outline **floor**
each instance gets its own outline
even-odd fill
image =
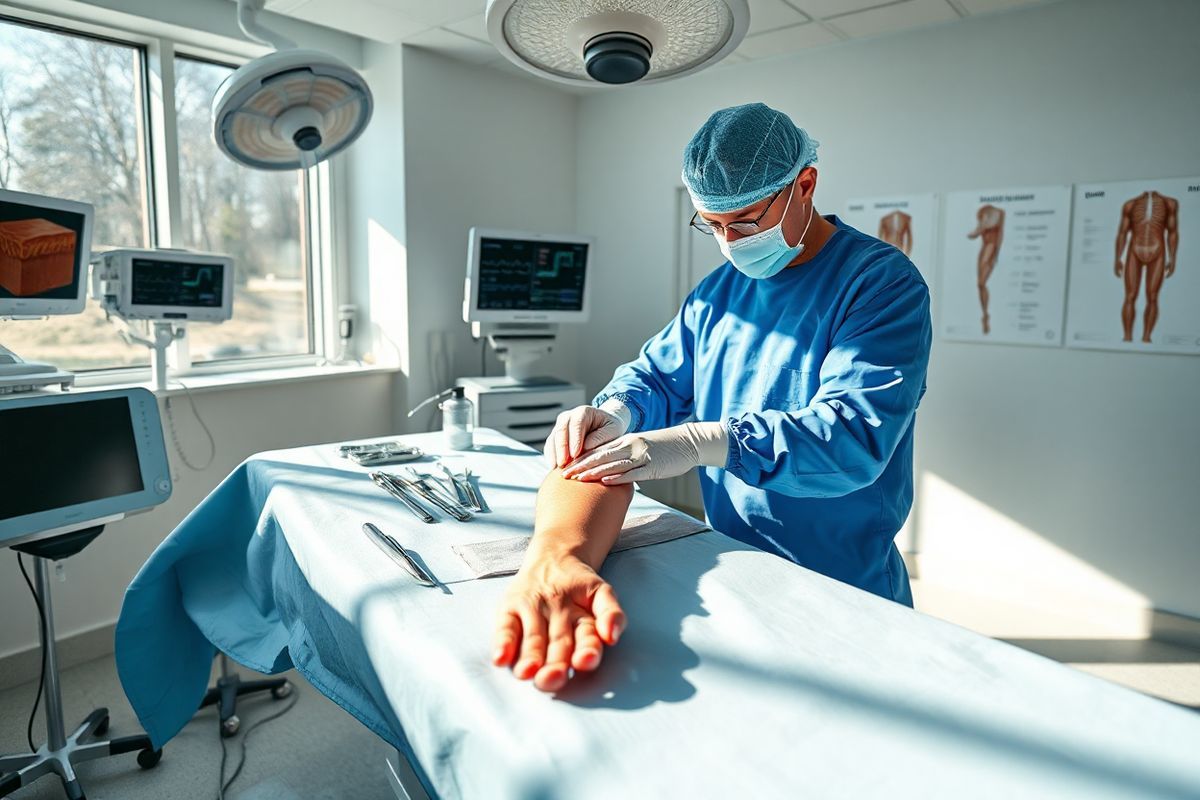
[[[972,594],[960,588],[946,588],[913,580],[914,603],[918,610],[1034,652],[1081,670],[1156,697],[1200,711],[1200,650],[1152,640],[1123,638],[1106,635],[1103,621],[1082,619],[1064,614],[1049,613],[1046,609],[1004,603],[991,596]]]
[[[296,704],[280,719],[265,723],[246,738],[247,727],[280,709],[290,700],[274,700],[267,695],[239,703],[242,733],[227,741],[229,760],[227,775],[232,773],[242,747],[247,746],[246,768],[225,796],[231,800],[325,800],[350,797],[360,800],[392,800],[382,766],[390,748],[302,680],[295,678]],[[913,581],[918,609],[1004,640],[1101,677],[1200,712],[1200,651],[1157,642],[1100,637],[1069,619],[1002,605],[988,599]],[[165,800],[216,797],[221,752],[215,710],[205,708],[165,749],[163,761],[151,771],[137,769],[134,754],[83,764],[80,775],[90,800]],[[64,671],[63,700],[69,727],[74,725],[96,706],[107,705],[112,712],[111,736],[138,732],[121,690],[110,656]],[[36,686],[30,683],[0,692],[0,753],[25,750],[25,724]],[[10,796],[15,800],[62,798],[59,782],[46,778]],[[35,741],[44,740],[44,729],[35,728]]]
[[[226,741],[228,757],[226,775],[232,775],[243,746],[247,753],[244,770],[224,796],[229,800],[394,800],[384,774],[384,759],[392,749],[299,677],[293,674],[295,705],[280,718],[261,725],[245,736],[249,726],[281,709],[292,699],[274,700],[269,693],[238,701],[241,733]],[[147,772],[137,768],[135,753],[83,764],[78,772],[89,800],[189,800],[216,798],[221,749],[216,712],[212,706],[198,713],[191,723],[165,747],[161,763]],[[63,705],[69,733],[94,707],[105,705],[111,710],[110,737],[139,733],[137,724],[120,688],[113,660],[109,656],[64,671],[62,678]],[[36,685],[28,684],[0,692],[0,754],[27,750],[25,728]],[[61,800],[64,796],[59,780],[47,777],[10,795],[11,800]],[[46,737],[40,711],[33,738],[40,744]]]

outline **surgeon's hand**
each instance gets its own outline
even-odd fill
[[[699,465],[725,468],[728,454],[728,436],[724,424],[719,422],[690,422],[664,429],[625,435],[572,463],[562,471],[564,478],[586,481],[599,481],[606,484],[620,484],[673,477],[684,474]]]
[[[616,644],[627,622],[613,589],[587,564],[575,557],[546,555],[526,562],[516,576],[501,605],[496,625],[493,664],[499,667],[512,665],[514,675],[521,680],[533,679],[535,687],[546,692],[558,691],[567,683],[569,667],[579,671],[590,671],[599,667],[604,647]]]
[[[616,439],[628,430],[631,420],[631,413],[623,403],[610,399],[599,407],[583,405],[561,413],[558,417],[554,428],[545,443],[544,452],[547,460],[552,467],[563,467],[585,452]]]

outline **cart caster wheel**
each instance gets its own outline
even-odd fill
[[[285,682],[284,684],[271,690],[272,696],[276,699],[283,699],[292,694],[292,687],[290,682]]]
[[[240,727],[240,720],[236,715],[229,718],[221,723],[221,735],[226,738],[236,735]]]
[[[102,737],[108,732],[110,720],[106,714],[101,720],[91,734],[95,737]]]
[[[153,750],[149,749],[140,750],[137,756],[137,761],[140,767],[147,770],[155,767],[160,761],[162,757],[162,749]]]

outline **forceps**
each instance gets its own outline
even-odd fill
[[[451,499],[443,495],[441,489],[428,481],[425,477],[410,467],[406,470],[411,477],[407,480],[398,476],[394,476],[408,487],[417,492],[423,497],[460,522],[465,522],[471,520],[473,516],[468,509],[455,499]]]
[[[370,478],[380,487],[399,500],[419,518],[426,523],[433,523],[438,520],[430,513],[408,494],[405,486],[392,479],[394,477],[382,472],[370,472]]]

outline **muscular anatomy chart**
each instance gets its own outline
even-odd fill
[[[905,212],[897,210],[884,215],[880,220],[877,238],[897,247],[906,255],[910,255],[912,246],[911,216]]]
[[[1194,312],[1200,299],[1200,282],[1180,257],[1200,233],[1200,178],[1137,181],[1076,187],[1076,219],[1073,232],[1068,344],[1079,347],[1111,347],[1143,351],[1200,353],[1200,316]]]
[[[935,195],[913,195],[849,200],[842,218],[848,223],[859,230],[899,248],[927,277],[932,275],[937,204]]]
[[[1115,275],[1124,279],[1125,295],[1121,313],[1125,341],[1132,341],[1138,295],[1144,279],[1145,291],[1145,308],[1141,342],[1152,343],[1151,335],[1158,318],[1158,298],[1165,278],[1173,274],[1178,243],[1178,200],[1148,189],[1144,194],[1127,201],[1123,207],[1117,237]]]
[[[981,324],[982,332],[985,336],[990,333],[988,306],[990,296],[987,287],[987,283],[994,269],[1003,239],[1004,221],[1004,211],[993,205],[987,204],[980,207],[977,213],[978,226],[966,235],[970,239],[980,238],[981,245],[977,261],[977,286],[982,313]]]
[[[1069,186],[964,191],[947,194],[943,234],[940,290],[941,332],[946,339],[986,342],[1056,346],[1061,342],[1071,196]]]

